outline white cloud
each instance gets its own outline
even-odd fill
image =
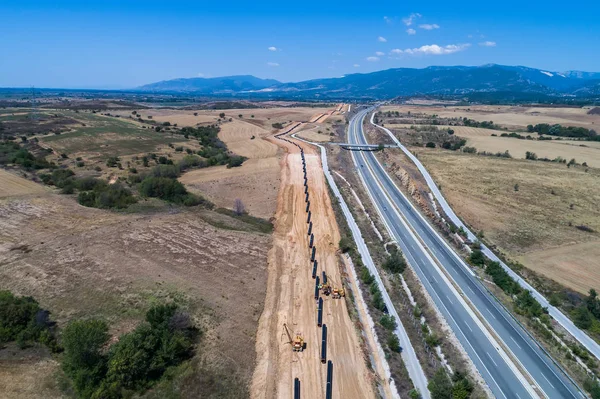
[[[271,67],[279,67],[279,63],[273,62],[267,62],[267,65]]]
[[[389,16],[384,16],[383,18],[386,23],[390,24],[394,23],[393,22],[392,18],[388,17]]]
[[[384,56],[385,54],[384,52],[378,51],[374,53],[377,55],[375,56]]]
[[[387,42],[387,39],[381,36],[379,36],[377,40],[380,42],[384,42],[383,43]]]
[[[403,53],[413,55],[443,55],[452,54],[464,50],[470,46],[470,44],[464,44],[440,46],[435,44],[430,45],[425,45],[418,48],[408,49],[404,50]]]
[[[272,52],[278,51],[278,48],[277,48],[273,46],[269,47],[268,48],[269,51],[274,51]]]
[[[380,60],[380,58],[375,56],[369,56],[371,57],[367,57],[366,60],[370,62],[376,62]]]
[[[416,30],[415,30],[411,28],[407,29],[406,33],[410,35],[414,35],[416,34]]]
[[[357,68],[361,66],[359,64],[355,64],[354,63],[353,67]]]
[[[394,55],[396,56],[404,54],[413,55],[445,55],[455,53],[464,50],[470,46],[470,44],[465,44],[451,45],[441,46],[434,44],[430,45],[425,45],[418,48],[408,49],[403,50],[401,49],[395,49],[391,50],[390,55]]]
[[[480,46],[489,47],[494,47],[496,46],[496,42],[490,41],[487,41],[479,43]]]
[[[432,30],[441,28],[436,24],[422,24],[418,26],[420,27],[419,28],[426,30]]]
[[[420,18],[421,16],[421,14],[417,13],[413,13],[409,16],[407,17],[402,19],[403,23],[407,26],[411,26],[413,24],[414,20]]]
[[[202,78],[205,77],[205,74],[200,72],[197,74],[197,76]]]

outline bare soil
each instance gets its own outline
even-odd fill
[[[267,251],[271,244],[270,235],[238,231],[240,222],[209,211],[173,208],[168,212],[127,214],[82,207],[71,197],[47,194],[40,196],[0,198],[0,289],[9,289],[18,295],[30,295],[37,299],[43,308],[49,309],[60,327],[73,318],[98,317],[108,320],[114,335],[131,330],[140,320],[151,303],[173,300],[188,309],[204,333],[201,350],[201,356],[217,356],[244,384],[248,384],[256,355],[251,349],[265,297]],[[43,393],[43,397],[57,398],[62,396],[58,389],[45,386],[58,367],[51,358],[45,357],[27,362],[0,364],[0,381],[10,377],[10,398],[31,398],[33,392]],[[214,227],[203,220],[228,227],[227,231]]]
[[[275,223],[274,246],[269,255],[267,297],[264,310],[260,320],[256,349],[258,356],[258,363],[254,375],[251,392],[253,398],[293,397],[293,378],[300,378],[302,389],[302,397],[316,398],[325,395],[326,366],[320,362],[321,329],[316,325],[316,304],[313,296],[315,280],[311,278],[310,251],[308,241],[300,151],[294,146],[277,141],[286,148],[287,153],[282,161],[281,184]],[[324,297],[324,322],[328,327],[328,358],[334,362],[333,397],[364,398],[374,397],[372,374],[368,368],[362,352],[359,336],[348,313],[346,301]],[[340,284],[341,280],[338,251],[339,233],[321,167],[319,155],[309,145],[305,148],[313,226],[319,271],[324,270],[332,282]],[[283,328],[284,323],[288,324],[292,334],[301,333],[307,343],[307,349],[300,353],[292,352]]]

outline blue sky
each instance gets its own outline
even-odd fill
[[[527,66],[556,71],[571,70],[600,71],[600,2],[574,5],[549,1],[464,1],[392,2],[260,1],[133,1],[1,0],[0,7],[0,87],[125,88],[178,77],[210,77],[239,74],[247,74],[284,81],[294,81],[400,67],[420,68],[432,65],[480,65],[490,63]]]

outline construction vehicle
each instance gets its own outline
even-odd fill
[[[306,345],[303,338],[300,333],[296,333],[296,335],[294,339],[292,339],[292,337],[290,333],[286,323],[283,324],[286,333],[289,339],[289,343],[290,343],[294,352],[301,352],[305,349]]]
[[[333,280],[330,277],[325,280],[326,282],[323,286],[323,294],[327,295],[331,295],[333,299],[339,299],[343,297],[345,297],[345,290],[341,284],[337,284],[337,282]],[[324,271],[323,274],[325,275]]]
[[[341,299],[339,298],[345,297],[345,289],[342,287],[333,287],[332,292],[332,298],[335,299]]]

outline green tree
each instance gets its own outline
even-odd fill
[[[392,352],[400,353],[402,349],[400,345],[399,341],[396,335],[395,334],[391,334],[388,339],[387,342],[388,346]]]
[[[428,388],[431,394],[431,399],[452,399],[452,383],[446,372],[443,368],[439,368],[434,375],[429,381]]]
[[[453,383],[452,392],[452,399],[468,399],[470,396],[474,388],[472,383],[468,380],[466,376],[461,373],[457,371],[453,374],[452,379]]]
[[[392,252],[392,253],[386,260],[382,265],[384,269],[392,273],[402,273],[406,267],[406,263],[403,258],[400,251],[397,250]]]
[[[469,257],[469,262],[470,260],[471,264],[479,266],[483,266],[485,262],[485,257],[482,251],[478,248],[477,248],[473,250],[472,251]]]
[[[62,339],[62,343],[64,348],[63,365],[63,369],[68,376],[72,379],[75,389],[81,397],[90,397],[95,389],[99,386],[106,372],[106,357],[102,354],[102,349],[108,341],[109,337],[107,324],[103,321],[90,319],[92,320],[74,321],[68,324],[63,332]]]
[[[574,322],[576,326],[583,329],[587,329],[591,327],[593,322],[592,314],[591,313],[586,306],[583,305],[575,309],[574,314]]]

